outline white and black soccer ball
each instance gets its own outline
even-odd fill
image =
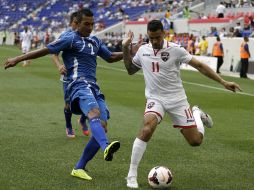
[[[157,166],[153,168],[152,168],[149,173],[148,176],[148,181],[151,187],[159,189],[167,188],[171,185],[173,177],[171,171],[167,167],[163,166]]]

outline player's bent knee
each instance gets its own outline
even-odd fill
[[[202,139],[200,138],[195,138],[188,140],[188,142],[191,146],[195,147],[193,146],[200,146],[202,143]]]
[[[90,119],[98,117],[99,119],[100,115],[100,112],[98,108],[95,108],[91,109],[88,113],[88,118]]]

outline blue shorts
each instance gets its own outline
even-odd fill
[[[83,111],[85,110],[85,115],[87,116],[90,111],[91,110],[95,108],[99,108],[100,112],[100,119],[104,121],[108,120],[110,116],[109,111],[106,104],[104,95],[100,92],[100,88],[97,84],[93,82],[89,82],[83,79],[78,79],[74,81],[69,83],[68,86],[65,91],[65,100],[66,102],[70,102],[70,105],[72,113],[79,115],[83,113],[82,112],[80,108],[79,101],[81,99],[85,101],[85,108],[84,106]]]

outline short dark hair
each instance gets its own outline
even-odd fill
[[[93,13],[90,9],[86,8],[83,9],[77,12],[77,22],[80,23],[82,19],[83,16],[93,17]]]
[[[78,12],[77,11],[75,12],[73,12],[70,17],[70,25],[73,21],[75,17],[76,19]]]
[[[151,20],[150,22],[149,20],[147,27],[147,31],[149,31],[154,32],[158,30],[162,30],[163,32],[164,28],[163,30],[163,25],[161,21],[157,20]]]

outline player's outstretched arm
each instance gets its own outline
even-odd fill
[[[60,74],[66,75],[67,73],[67,71],[64,65],[62,64],[61,63],[59,58],[57,54],[53,54],[52,57],[53,63],[55,64],[58,69]]]
[[[139,70],[139,68],[132,64],[132,58],[131,53],[129,47],[133,38],[133,32],[129,31],[127,35],[127,39],[126,37],[122,42],[123,50],[123,57],[124,63],[129,75],[131,75],[135,73]]]
[[[194,58],[193,57],[189,63],[189,65],[193,66],[195,68],[200,72],[206,76],[218,82],[224,86],[227,89],[231,91],[236,92],[237,90],[242,91],[239,85],[233,82],[231,82],[227,81],[222,78],[210,68],[210,67]]]
[[[48,48],[44,47],[46,48],[43,48],[38,50],[32,51],[26,54],[21,55],[16,57],[7,59],[7,60],[4,65],[4,68],[7,69],[11,67],[12,67],[16,66],[19,62],[27,60],[34,59],[44,56],[50,53]]]
[[[119,61],[123,59],[123,53],[121,52],[113,52],[111,56],[107,61],[107,62],[111,63]]]

